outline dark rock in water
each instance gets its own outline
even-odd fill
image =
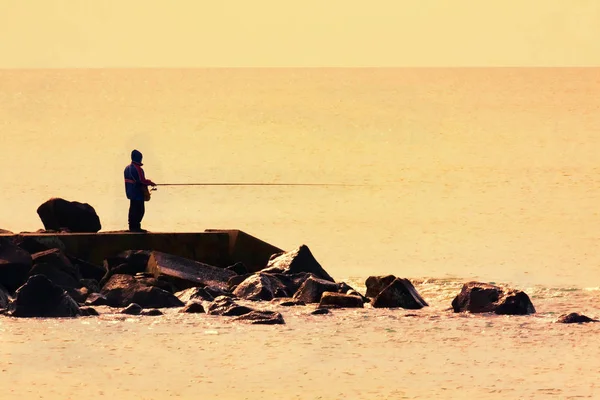
[[[271,300],[271,302],[280,306],[286,307],[299,306],[305,306],[306,304],[305,302],[297,300],[295,300],[292,298],[275,298]]]
[[[92,279],[80,279],[80,284],[84,287],[88,289],[89,293],[96,293],[100,292],[101,288],[96,280]]]
[[[80,307],[81,316],[98,316],[100,315],[94,308],[90,307]]]
[[[118,274],[112,276],[102,289],[101,294],[106,297],[108,305],[114,307],[124,307],[131,303],[136,303],[143,307],[150,308],[180,307],[184,305],[180,300],[171,293],[154,286],[147,286],[141,283],[132,276]]]
[[[525,292],[515,290],[511,290],[504,295],[504,296],[498,304],[494,312],[500,315],[526,315],[535,313],[536,311],[529,297]]]
[[[143,309],[139,304],[135,303],[131,303],[125,308],[121,311],[121,314],[135,315],[139,315],[142,311]]]
[[[366,297],[370,298],[374,298],[385,288],[393,282],[397,278],[393,275],[386,275],[384,276],[369,276],[365,282],[366,288]]]
[[[89,294],[85,302],[86,305],[97,306],[101,306],[108,305],[108,301],[106,297],[103,295],[99,293],[92,293],[90,294]]]
[[[269,278],[260,274],[256,274],[249,277],[237,286],[237,287],[233,293],[236,297],[248,300],[258,301],[263,300],[269,301],[275,297],[274,288]]]
[[[163,277],[173,283],[177,290],[183,290],[191,287],[214,286],[225,290],[228,289],[227,283],[230,278],[237,275],[234,272],[180,257],[164,253],[153,251],[148,261],[148,271],[153,273],[155,277]]]
[[[321,299],[321,295],[325,292],[339,292],[340,288],[340,284],[334,283],[330,281],[325,280],[316,278],[311,276],[307,279],[303,283],[293,297],[294,299],[303,301],[306,303],[318,303]]]
[[[176,293],[177,289],[172,283],[162,277],[157,278],[151,277],[140,276],[136,275],[134,278],[140,283],[146,286],[153,286],[162,289],[171,293]]]
[[[182,313],[205,313],[205,309],[201,303],[195,301],[191,301],[182,308],[179,312]]]
[[[9,306],[10,314],[15,317],[74,317],[81,314],[77,303],[60,288],[43,275],[36,275],[30,277],[25,284],[16,291],[15,298]]]
[[[159,310],[157,309],[150,309],[148,310],[143,310],[140,314],[140,315],[147,316],[159,316],[164,314]]]
[[[0,309],[5,309],[8,307],[9,303],[10,300],[8,291],[1,285],[0,286]]]
[[[272,311],[259,311],[255,310],[248,313],[233,318],[234,321],[240,321],[252,324],[265,324],[269,325],[276,324],[285,324],[283,317],[280,313]]]
[[[362,298],[358,296],[349,295],[341,293],[333,292],[323,292],[319,305],[319,308],[360,308],[364,307],[364,303]]]
[[[204,301],[213,301],[214,297],[203,288],[195,287],[196,288],[191,288],[181,291],[175,293],[175,295],[178,299],[184,303],[188,303],[191,301],[197,301],[195,302]]]
[[[309,249],[306,245],[303,245],[292,251],[284,253],[276,257],[271,258],[268,263],[266,268],[261,271],[267,273],[283,273],[290,274],[304,272],[311,273],[318,278],[329,281],[334,282],[334,280],[321,266],[314,257]]]
[[[82,279],[94,280],[98,282],[103,278],[107,271],[103,266],[93,264],[75,257],[66,254],[72,265],[76,267]]]
[[[211,303],[209,305],[206,311],[206,313],[210,315],[233,316],[238,316],[249,313],[253,311],[250,307],[242,306],[233,301],[231,298],[223,296],[219,296]]]
[[[73,201],[69,201],[59,198],[52,198],[38,207],[37,212],[41,219],[46,230],[54,230],[59,231],[66,227],[71,232],[98,232],[101,228],[100,220],[93,207],[86,203],[81,203]]]
[[[600,322],[596,319],[593,319],[581,314],[577,313],[570,313],[569,315],[565,314],[560,316],[556,322],[559,323],[563,323],[567,324],[572,323],[581,323]]]
[[[239,262],[236,263],[230,266],[226,267],[226,269],[235,273],[238,275],[245,275],[249,273],[248,269],[246,267],[243,263]]]
[[[422,298],[408,279],[396,278],[375,297],[372,303],[373,307],[378,308],[392,308],[399,307],[407,309],[419,309],[428,305]]]
[[[504,289],[497,286],[479,282],[469,282],[464,284],[460,293],[452,300],[452,305],[454,312],[462,312],[467,311],[473,313],[477,313],[494,312],[498,314],[518,315],[535,314],[535,309],[529,298],[524,292],[510,289]]]
[[[32,256],[24,250],[15,245],[7,238],[0,237],[0,285],[4,286],[11,294],[18,288],[25,283],[32,265]]]
[[[329,314],[330,312],[330,310],[325,308],[318,308],[311,312],[311,315],[320,315]]]

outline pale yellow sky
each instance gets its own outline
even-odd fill
[[[261,0],[0,0],[0,68],[77,67],[169,67],[312,66],[600,66],[600,0]]]

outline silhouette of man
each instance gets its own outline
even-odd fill
[[[125,187],[126,195],[130,202],[129,212],[128,217],[129,231],[134,232],[147,232],[141,228],[141,222],[145,213],[145,201],[147,201],[145,194],[147,190],[148,185],[153,186],[157,185],[150,180],[145,178],[144,172],[142,168],[142,153],[137,150],[133,150],[131,154],[131,163],[124,169]]]

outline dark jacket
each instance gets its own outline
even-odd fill
[[[124,171],[125,185],[125,189],[127,198],[131,200],[144,201],[143,187],[150,185],[150,181],[145,178],[145,175],[140,163],[133,161],[127,166]]]

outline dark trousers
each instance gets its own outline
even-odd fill
[[[141,229],[141,222],[145,213],[145,202],[142,200],[130,200],[130,205],[128,217],[129,229],[132,230],[137,229]]]

